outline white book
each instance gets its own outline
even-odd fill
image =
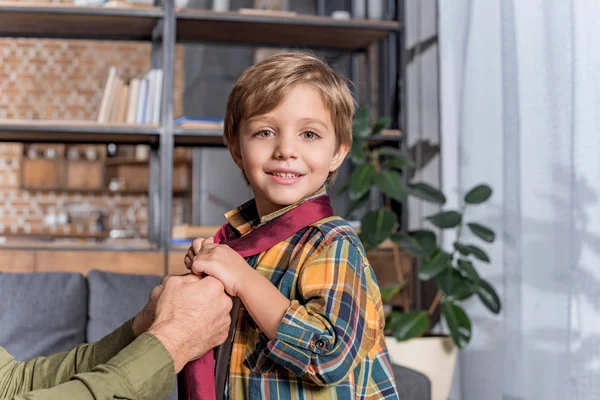
[[[139,90],[140,83],[140,79],[136,78],[131,80],[129,90],[129,96],[128,100],[127,109],[126,124],[135,124],[136,122],[137,105]]]
[[[154,113],[154,106],[156,87],[156,80],[155,76],[156,74],[155,69],[151,69],[147,75],[149,80],[147,96],[146,105],[146,110],[144,120],[146,124],[152,124],[154,120],[153,111]]]
[[[154,77],[155,83],[154,101],[153,106],[154,106],[152,114],[153,115],[152,124],[158,125],[160,122],[161,100],[163,85],[163,69],[156,69]]]
[[[136,118],[136,124],[143,124],[147,123],[146,117],[148,101],[149,81],[149,73],[141,78],[138,96],[138,108]]]
[[[108,76],[105,84],[103,93],[98,114],[97,118],[97,122],[102,123],[108,123],[108,114],[111,94],[114,83],[117,73],[117,68],[112,65],[109,69]]]

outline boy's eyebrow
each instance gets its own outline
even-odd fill
[[[256,115],[252,117],[246,119],[246,122],[252,122],[256,120],[261,120],[270,122],[274,120],[273,119],[264,114],[262,115]]]
[[[300,120],[304,123],[315,123],[320,125],[327,129],[330,127],[323,121],[319,119],[315,118],[308,117],[300,118]],[[256,115],[258,116],[251,117],[245,120],[248,123],[258,120],[262,121],[271,122],[275,121],[275,119],[268,117],[270,116],[264,115]]]
[[[323,121],[319,119],[307,117],[305,118],[301,118],[301,121],[309,123],[314,123],[322,125],[324,128],[328,128],[328,125]]]

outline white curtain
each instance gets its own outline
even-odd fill
[[[474,184],[485,181],[495,189],[491,204],[472,210],[469,216],[495,228],[499,240],[488,248],[493,263],[480,268],[482,275],[496,286],[503,301],[502,314],[494,318],[475,300],[467,306],[474,323],[472,344],[460,354],[453,400],[525,399],[529,400],[600,399],[600,1],[594,0],[439,0],[442,179],[444,191],[452,194],[451,205]]]

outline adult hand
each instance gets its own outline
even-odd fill
[[[229,313],[232,306],[232,300],[225,294],[223,285],[216,279],[208,277],[202,279],[194,275],[190,274],[182,276],[167,276],[163,282],[164,288],[156,305],[156,316],[153,325],[148,329],[148,333],[155,335],[165,346],[173,358],[176,372],[181,371],[185,364],[200,357],[213,348],[223,343],[227,337],[231,321]]]
[[[163,281],[152,289],[149,295],[148,302],[145,306],[134,318],[132,324],[132,328],[134,337],[136,337],[147,331],[154,321],[155,315],[156,304],[164,288],[165,278]]]

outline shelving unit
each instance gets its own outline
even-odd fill
[[[222,131],[218,130],[180,128],[173,125],[173,92],[175,47],[177,43],[214,43],[240,45],[326,49],[365,55],[368,70],[369,58],[379,49],[381,53],[379,65],[381,69],[376,84],[379,88],[379,114],[391,114],[396,130],[405,128],[404,58],[403,1],[389,2],[395,4],[397,21],[361,20],[341,20],[320,16],[299,15],[287,16],[274,16],[235,12],[216,12],[195,9],[175,10],[174,0],[164,0],[161,7],[131,8],[82,7],[53,3],[47,4],[0,2],[0,37],[151,41],[153,45],[152,67],[164,68],[160,126],[106,125],[88,121],[0,121],[0,141],[55,143],[95,143],[146,144],[151,146],[149,162],[150,176],[160,178],[150,180],[148,191],[149,201],[149,237],[165,255],[165,272],[171,240],[171,224],[173,153],[173,146],[223,147]],[[370,138],[374,145],[385,143],[400,143],[403,136],[379,136]],[[357,78],[357,63],[353,62],[353,79]],[[398,114],[392,113],[392,107],[399,107]],[[366,76],[375,76],[374,71],[367,71]],[[372,92],[369,84],[367,92]]]
[[[104,40],[151,41],[158,22],[164,18],[163,9],[158,7],[149,7],[141,9],[75,6],[58,3],[47,3],[49,4],[14,2],[1,2],[0,7],[0,37],[6,37],[84,39]]]
[[[160,127],[147,125],[115,125],[101,124],[91,121],[68,121],[46,120],[0,120],[0,141],[14,141],[26,143],[74,143],[89,144],[100,143],[135,144],[143,144],[158,146],[161,132]]]
[[[400,31],[401,27],[400,23],[395,21],[363,20],[358,19],[344,20],[318,16],[304,15],[266,15],[248,14],[237,12],[215,12],[207,10],[186,9],[177,13],[177,42],[215,42],[247,45],[308,47],[318,49],[331,49],[351,51],[361,51],[377,41],[385,38],[388,34]]]

